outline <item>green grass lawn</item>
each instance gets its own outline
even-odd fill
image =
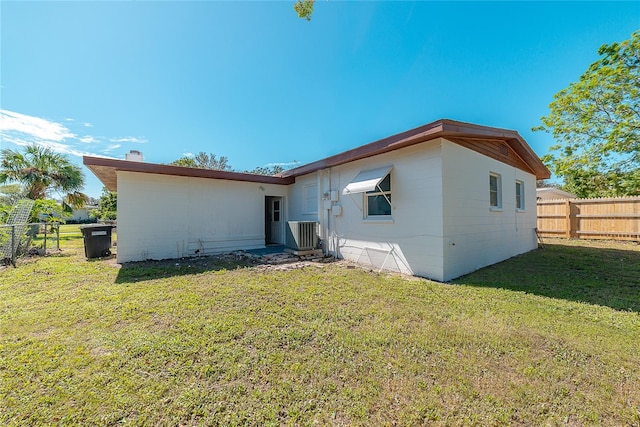
[[[55,231],[48,230],[46,246],[48,251],[57,250],[58,246],[64,250],[69,250],[80,249],[80,253],[83,253],[83,236],[80,228],[84,225],[78,224],[63,224],[59,226],[59,235],[60,243],[57,242],[58,236]],[[44,244],[44,234],[40,233],[32,242],[32,246],[43,248]],[[114,243],[117,239],[116,233],[112,232],[112,240]]]
[[[17,267],[0,270],[0,425],[421,425],[640,425],[640,247],[630,244],[553,241],[547,247],[471,274],[451,284],[370,272],[337,264],[286,271],[273,271],[191,261],[135,264],[121,268],[111,260],[87,261],[82,255],[82,239],[78,233],[61,243],[63,252],[43,258],[22,260]]]

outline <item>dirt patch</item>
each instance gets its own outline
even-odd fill
[[[304,255],[300,256],[290,253],[284,252],[261,255],[242,250],[212,255],[176,259],[156,260],[149,260],[145,261],[124,263],[120,266],[127,268],[132,267],[158,267],[162,268],[175,267],[179,268],[183,267],[199,269],[204,269],[223,266],[227,268],[250,267],[255,267],[261,270],[281,271],[304,268],[310,266],[322,266],[326,264],[337,262],[333,256],[313,255]],[[118,265],[115,261],[115,256],[105,260],[109,263]]]

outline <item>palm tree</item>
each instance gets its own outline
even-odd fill
[[[84,184],[84,177],[80,168],[70,162],[68,158],[47,148],[33,144],[25,147],[24,153],[8,149],[1,150],[0,159],[0,184],[11,182],[21,183],[24,187],[26,197],[33,200],[45,199],[50,191],[64,192],[64,204],[75,207],[82,207],[89,198],[81,192]]]

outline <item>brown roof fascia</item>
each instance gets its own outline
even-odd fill
[[[443,138],[452,137],[485,138],[502,140],[510,146],[513,150],[529,167],[537,179],[546,179],[550,177],[550,172],[531,148],[517,131],[491,127],[456,121],[447,119],[443,119],[443,131],[441,135]]]
[[[294,183],[296,177],[323,169],[374,156],[438,138],[477,138],[501,140],[508,144],[512,149],[529,167],[531,172],[539,179],[550,178],[550,172],[521,136],[516,131],[473,124],[446,119],[442,119],[431,123],[378,140],[373,142],[281,173],[274,176],[268,176],[166,165],[84,156],[83,161],[110,190],[115,191],[117,186],[116,171],[124,171],[179,176],[286,185]]]
[[[377,155],[441,137],[457,137],[480,138],[503,140],[521,157],[538,179],[544,179],[550,177],[550,172],[524,140],[516,131],[473,124],[446,119],[442,119],[437,121],[346,151],[342,153],[283,172],[278,176],[289,177],[295,177],[314,172],[318,170]]]
[[[116,171],[122,171],[177,176],[217,179],[246,182],[287,185],[295,182],[294,177],[283,177],[259,175],[235,172],[183,167],[179,166],[157,164],[105,158],[84,156],[83,163],[95,173],[99,170],[102,172],[100,175],[96,174],[105,185],[109,186],[105,180],[111,181],[105,174],[111,174],[116,175]]]
[[[437,138],[442,131],[442,121],[438,121],[379,140],[320,160],[281,173],[280,175],[284,177],[293,176],[299,176],[314,172],[321,169],[337,166],[342,164],[361,159],[406,147],[415,144]]]

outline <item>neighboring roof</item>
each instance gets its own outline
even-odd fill
[[[441,137],[465,147],[531,173],[538,179],[550,178],[550,172],[526,142],[516,131],[489,127],[443,119],[438,121],[382,139],[281,173],[273,177],[268,176],[182,167],[85,156],[83,162],[102,182],[111,191],[117,191],[116,171],[125,171],[179,176],[208,178],[261,183],[288,184],[295,182],[295,177],[338,165],[392,151]]]
[[[547,187],[543,188],[537,188],[536,191],[537,197],[543,199],[567,199],[576,198],[575,194],[556,188],[552,187]]]
[[[534,174],[537,179],[545,179],[550,177],[550,172],[522,137],[516,131],[490,127],[455,121],[447,119],[442,119],[435,122],[382,139],[324,159],[283,172],[279,175],[285,177],[295,177],[338,165],[392,151],[441,137],[458,144]]]

